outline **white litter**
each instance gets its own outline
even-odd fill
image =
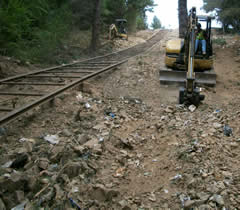
[[[59,139],[58,135],[48,135],[44,137],[44,140],[47,141],[52,144],[58,144],[59,143]]]

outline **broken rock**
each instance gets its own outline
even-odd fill
[[[27,163],[28,159],[28,158],[27,154],[23,153],[24,154],[18,154],[16,158],[11,165],[11,168],[20,169],[18,168],[23,168],[26,163]]]
[[[93,187],[93,191],[91,195],[93,197],[91,198],[99,201],[102,202],[106,201],[110,201],[115,197],[119,195],[119,192],[115,190],[110,190],[106,189],[103,185],[99,184],[98,184]]]
[[[101,147],[102,149],[102,145],[100,144],[99,143],[98,139],[93,139],[89,141],[84,144],[83,146],[93,150],[94,153],[101,154],[102,150]]]
[[[79,155],[83,155],[86,149],[82,146],[77,146],[72,149],[74,149],[74,153],[75,152]]]
[[[49,160],[45,158],[40,158],[39,160],[38,167],[41,169],[46,170],[47,169],[49,164]]]
[[[79,144],[82,144],[80,145],[84,144],[90,139],[88,135],[85,134],[81,134],[78,136],[78,140],[77,140]]]
[[[71,179],[87,171],[91,171],[91,170],[87,165],[87,164],[83,162],[82,163],[76,162],[78,163],[71,162],[73,163],[68,163],[63,167],[62,172],[64,174],[65,174]]]
[[[6,210],[5,204],[3,202],[1,198],[0,199],[0,209],[2,210]]]
[[[193,206],[194,208],[195,202],[194,200],[188,200],[186,201],[185,201],[184,205],[184,209],[188,210],[189,208],[190,210]]]
[[[213,123],[213,127],[217,129],[222,127],[222,124],[215,122],[217,123]]]
[[[173,107],[172,106],[168,106],[165,110],[165,112],[169,113],[173,113],[174,111]]]
[[[18,190],[14,193],[16,193],[16,197],[18,202],[22,202],[24,199],[24,192],[19,190]]]

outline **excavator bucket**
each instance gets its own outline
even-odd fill
[[[163,84],[175,84],[184,85],[185,82],[187,77],[186,75],[186,71],[182,71],[178,70],[179,71],[173,70],[169,70],[165,69],[167,70],[160,70],[160,83]],[[195,72],[195,81],[197,84],[198,85],[204,85],[214,87],[216,84],[216,74],[214,70],[213,69],[209,71],[199,72]]]

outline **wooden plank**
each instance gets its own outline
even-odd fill
[[[82,78],[82,76],[70,75],[31,75],[27,76],[27,78]]]
[[[76,67],[66,66],[68,67],[63,67],[63,69],[101,69],[104,67],[91,67],[87,66],[89,67],[83,66],[74,66]]]
[[[63,86],[67,84],[63,83],[42,83],[28,82],[4,82],[1,84],[10,85],[34,85],[38,86],[36,85],[43,86],[41,85],[50,86]]]
[[[93,73],[93,71],[86,71],[82,70],[76,71],[78,70],[74,71],[70,71],[66,70],[67,71],[49,71],[44,73],[65,73],[63,74],[68,73]]]
[[[6,108],[0,107],[0,111],[5,112],[10,112],[14,109],[8,108]]]
[[[0,95],[10,95],[19,96],[17,95],[22,96],[42,96],[45,94],[34,93],[20,92],[0,92]]]

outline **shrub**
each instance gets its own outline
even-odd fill
[[[217,39],[213,39],[213,43],[218,45],[223,46],[227,44],[226,40],[223,38],[215,38]]]
[[[31,0],[9,0],[7,4],[3,5],[0,9],[0,42],[2,50],[0,53],[13,56],[16,56],[24,60],[30,60],[34,62],[50,61],[54,59],[53,54],[59,47],[63,38],[68,34],[71,21],[71,12],[67,4],[67,3],[59,5],[57,4],[53,4],[53,1],[43,0],[29,1]]]

